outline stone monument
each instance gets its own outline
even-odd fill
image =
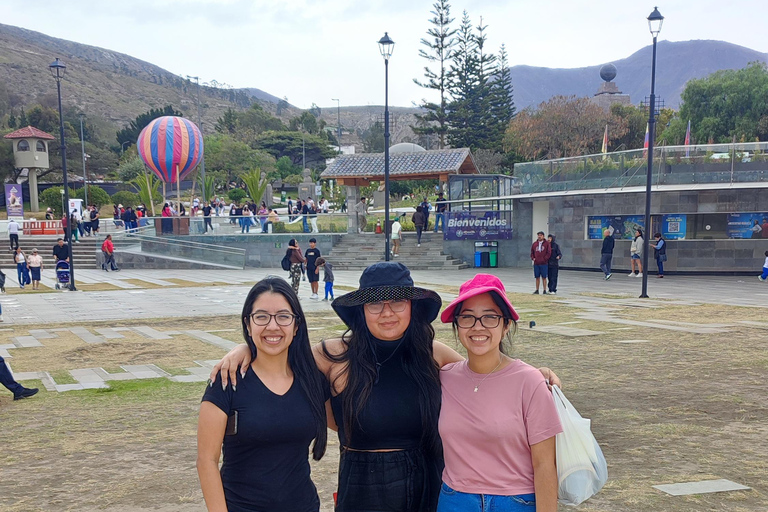
[[[305,168],[303,172],[303,182],[298,185],[298,196],[302,201],[306,201],[307,197],[311,197],[317,203],[318,198],[314,197],[315,195],[315,185],[311,178],[311,171],[309,168]]]
[[[600,70],[600,76],[603,82],[595,95],[590,99],[595,103],[606,111],[610,111],[611,105],[618,103],[624,105],[629,105],[631,102],[629,95],[622,94],[618,87],[613,81],[617,75],[617,68],[612,64],[604,64]]]

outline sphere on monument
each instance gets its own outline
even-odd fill
[[[614,65],[609,63],[602,66],[600,70],[600,77],[606,82],[610,82],[616,77],[617,73],[617,69]]]

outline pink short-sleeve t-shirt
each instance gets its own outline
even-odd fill
[[[439,432],[443,443],[445,462],[443,481],[456,491],[479,494],[512,495],[535,493],[530,446],[555,436],[562,429],[552,396],[541,373],[536,369],[519,360],[515,360],[497,372],[487,375],[472,373],[466,361],[446,365],[441,371],[442,405],[439,420]],[[482,381],[477,391],[473,390]]]

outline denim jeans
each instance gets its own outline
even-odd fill
[[[15,381],[9,369],[6,365],[4,358],[0,355],[0,383],[15,395],[20,393],[24,388],[19,383]]]
[[[434,232],[437,233],[438,231],[438,227],[442,221],[443,229],[445,229],[445,214],[443,213],[436,213],[435,222]]]
[[[334,298],[333,289],[333,282],[331,281],[326,281],[325,284],[325,299],[328,299],[329,295],[332,300]]]
[[[437,512],[504,512],[527,511],[531,512],[536,511],[535,494],[528,494],[507,496],[484,494],[473,494],[460,492],[455,490],[443,483],[440,492]]]
[[[656,259],[659,275],[663,275],[664,274],[663,261],[660,259],[662,258],[657,257]]]
[[[600,267],[606,276],[612,273],[611,272],[612,254],[603,253],[601,256]]]

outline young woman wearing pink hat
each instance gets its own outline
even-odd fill
[[[456,336],[467,351],[467,360],[445,365],[441,370],[442,405],[439,420],[439,432],[442,439],[445,465],[437,512],[504,511],[531,510],[555,512],[557,508],[557,475],[555,457],[555,437],[562,429],[546,380],[538,370],[505,354],[504,341],[514,330],[519,316],[508,299],[502,282],[496,276],[480,274],[460,287],[460,295],[442,312],[442,323],[452,323]]]

